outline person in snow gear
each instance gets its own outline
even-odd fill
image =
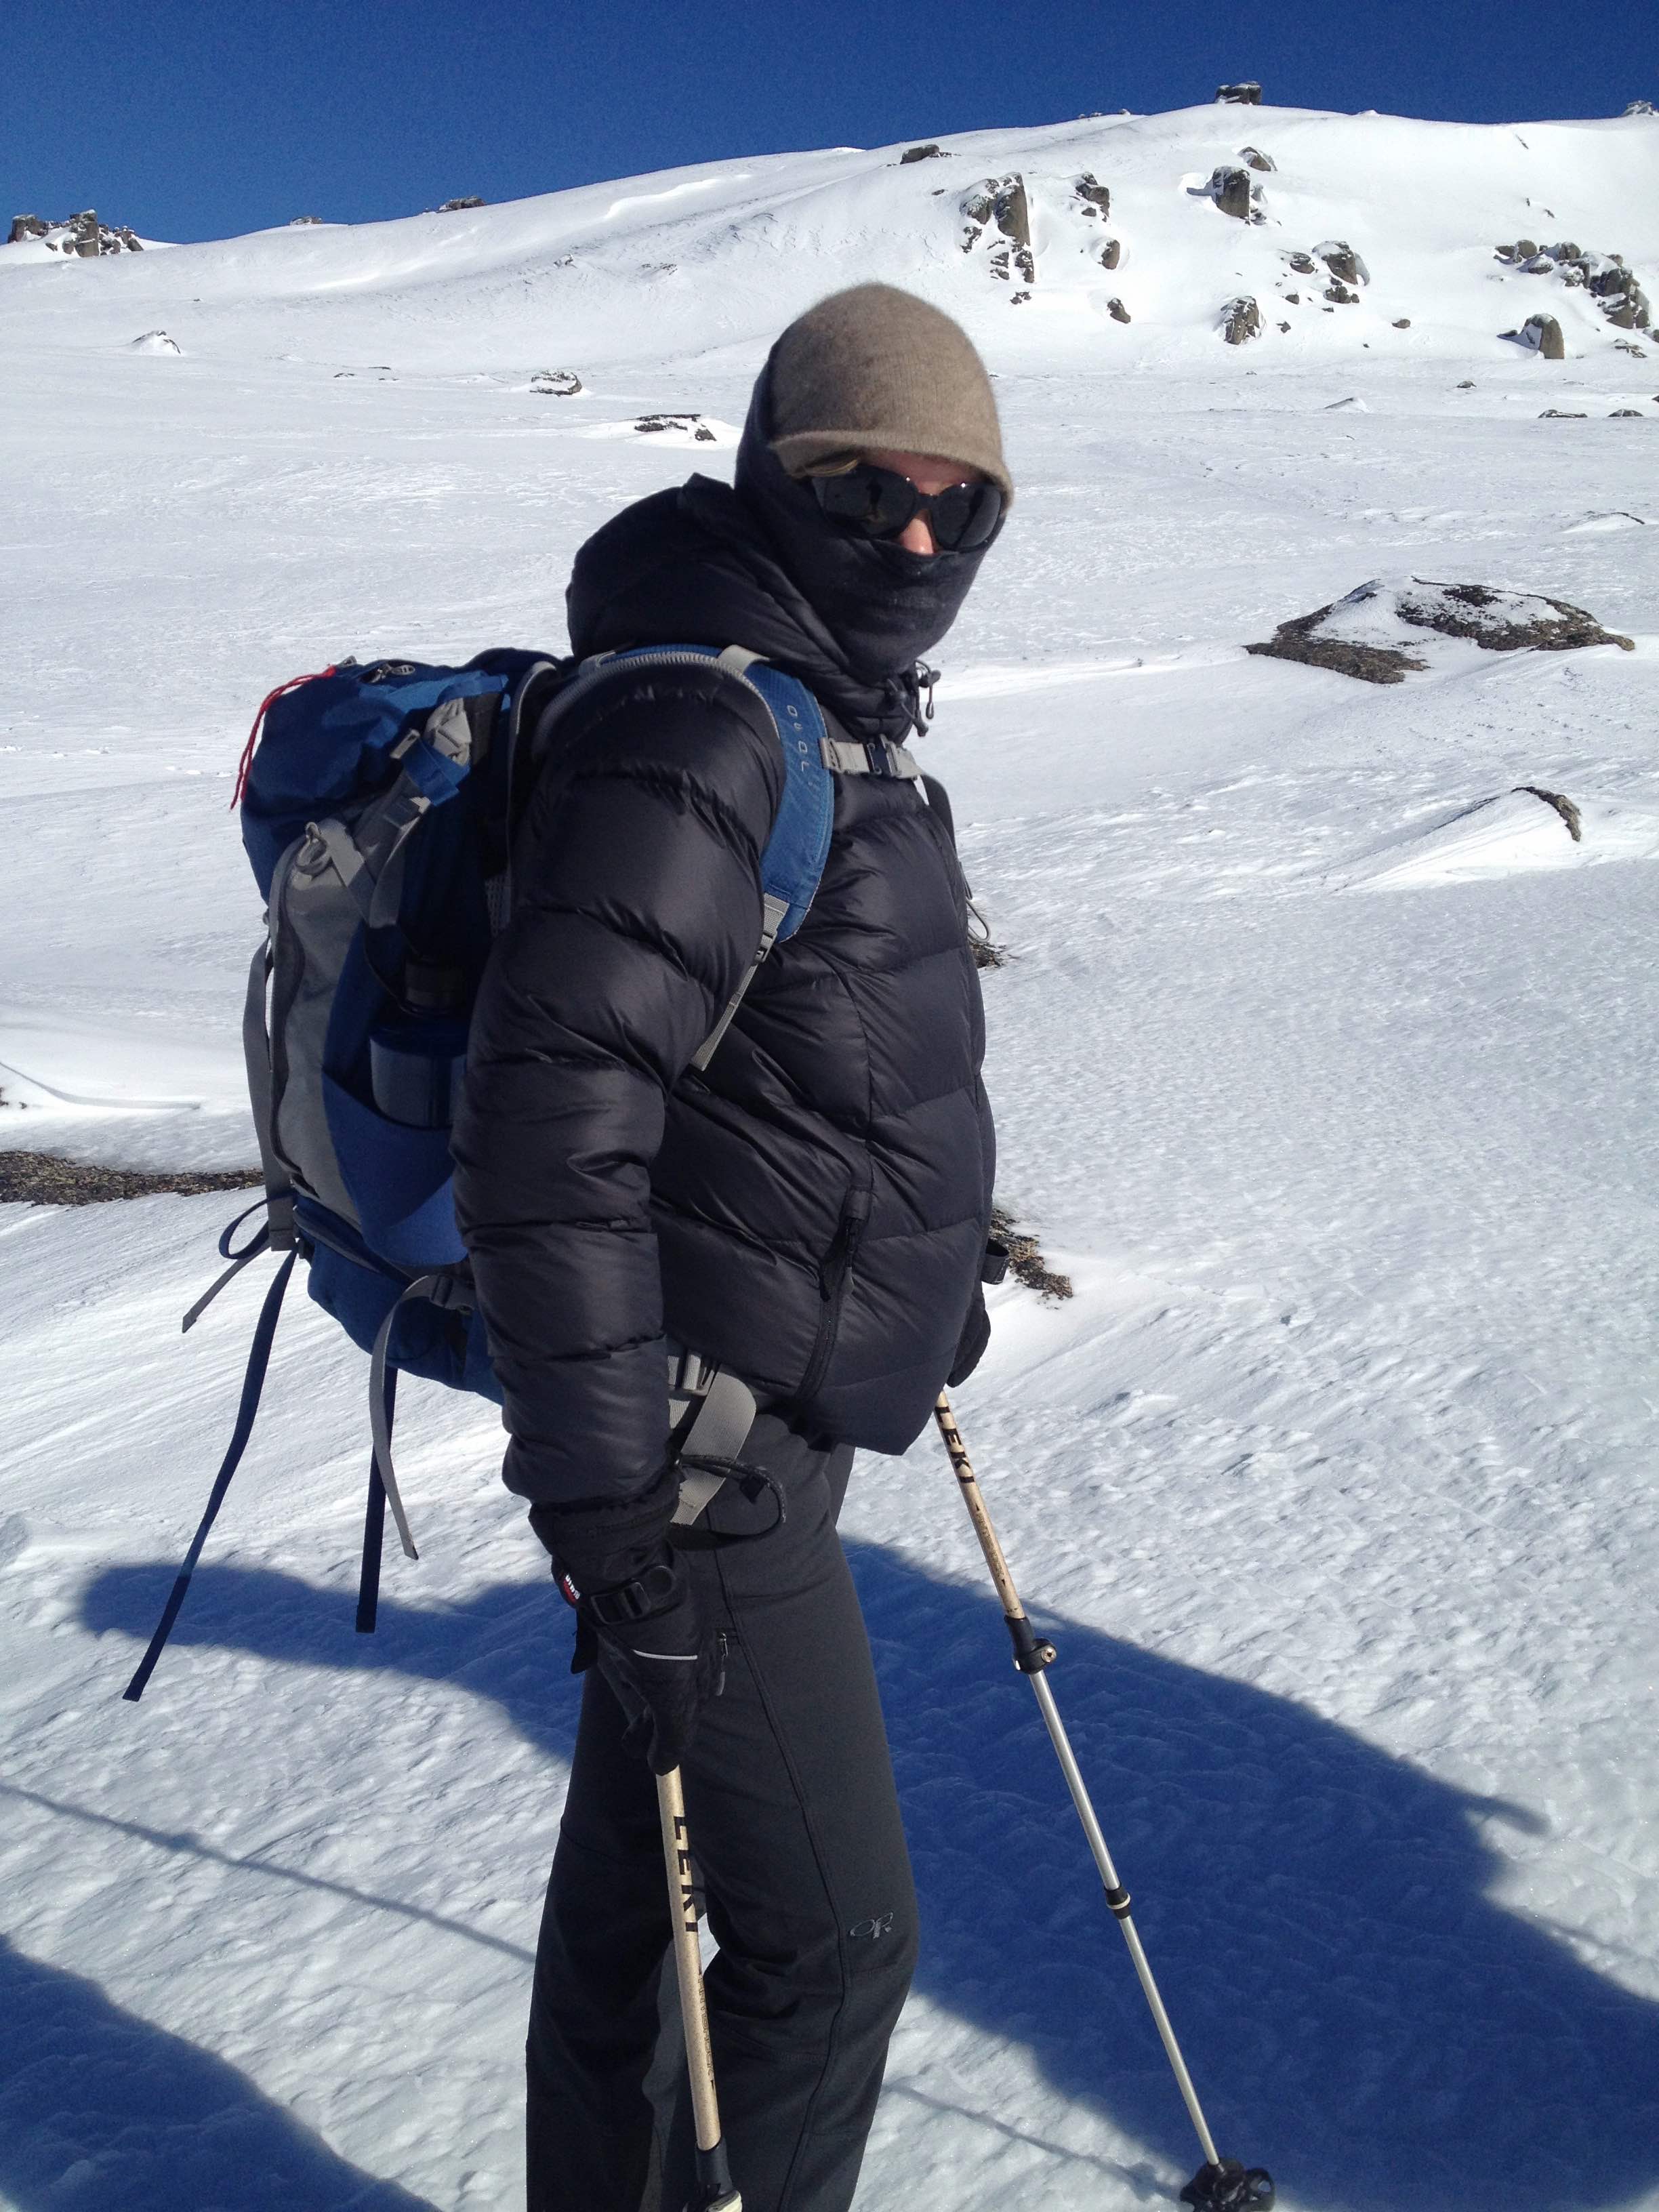
[[[921,659],[950,629],[1012,499],[990,383],[969,339],[948,317],[899,290],[866,284],[821,302],[782,333],[757,380],[731,486],[700,476],[627,508],[581,548],[567,595],[574,651],[621,657],[554,716],[514,848],[512,915],[479,987],[453,1142],[456,1206],[510,1437],[504,1466],[574,1610],[581,1717],[540,1937],[528,2043],[528,2201],[532,2212],[676,2212],[696,2195],[688,2112],[659,2049],[672,2005],[670,1919],[654,1774],[682,1774],[691,1846],[719,1949],[706,1993],[731,2173],[748,2212],[841,2212],[850,2202],[917,1942],[915,1898],[866,1634],[835,1525],[856,1447],[898,1454],[926,1428],[941,1385],[969,1373],[989,1334],[980,1284],[991,1208],[994,1137],[981,1075],[983,1015],[944,793],[925,789],[906,744],[923,726]],[[822,876],[804,922],[769,953],[759,861],[781,805],[788,747],[741,674],[750,654],[804,682],[823,711],[835,814]]]

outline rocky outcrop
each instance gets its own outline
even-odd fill
[[[1559,362],[1565,358],[1565,341],[1560,324],[1554,317],[1540,313],[1531,316],[1519,330],[1506,331],[1500,335],[1537,352],[1543,359]]]
[[[1623,112],[1624,117],[1651,117],[1659,112],[1653,101],[1644,99],[1639,99],[1631,101]]]
[[[1107,239],[1101,248],[1098,257],[1101,266],[1109,270],[1115,270],[1119,266],[1121,256],[1121,241],[1115,238]]]
[[[1585,291],[1612,325],[1627,330],[1650,328],[1652,307],[1638,280],[1621,254],[1586,251],[1572,240],[1548,246],[1524,239],[1494,248],[1495,258],[1510,269],[1539,277],[1557,276],[1569,288]]]
[[[1251,106],[1260,106],[1262,101],[1262,90],[1260,83],[1251,81],[1231,84],[1224,84],[1218,87],[1215,95],[1215,103]]]
[[[1401,318],[1394,320],[1391,326],[1395,329],[1401,330],[1409,329],[1412,325],[1410,318]]]
[[[1082,211],[1086,215],[1097,215],[1103,219],[1110,216],[1110,193],[1109,188],[1100,184],[1091,173],[1085,173],[1074,181],[1073,190],[1075,198],[1082,204]]]
[[[939,143],[930,142],[911,146],[901,155],[898,166],[904,166],[934,158],[947,158]]]
[[[484,207],[488,203],[480,196],[465,196],[452,198],[440,204],[434,212],[442,213],[468,210]]]
[[[529,388],[532,392],[542,396],[571,397],[580,395],[585,388],[577,373],[568,369],[536,371],[532,379]]]
[[[1241,158],[1251,170],[1267,173],[1276,173],[1277,165],[1271,156],[1254,146],[1246,146],[1239,149]]]
[[[1242,295],[1230,301],[1222,311],[1221,335],[1226,343],[1236,346],[1243,344],[1261,335],[1262,325],[1258,305],[1254,296]]]
[[[1634,651],[1633,641],[1606,631],[1587,611],[1547,596],[1506,591],[1479,584],[1449,584],[1412,576],[1395,585],[1373,580],[1328,606],[1280,624],[1271,641],[1246,646],[1251,654],[1301,662],[1376,684],[1396,684],[1431,665],[1421,655],[1431,636],[1468,641],[1486,651],[1564,651],[1609,644]]]
[[[959,205],[963,222],[961,241],[963,252],[971,252],[994,227],[996,235],[988,246],[988,258],[992,276],[1008,283],[1017,275],[1027,286],[1035,283],[1036,269],[1031,239],[1029,204],[1023,176],[1014,173],[1000,178],[988,179],[964,195]]]
[[[1107,310],[1111,318],[1121,324],[1129,324],[1132,319],[1130,313],[1121,298],[1114,296],[1108,301]]]
[[[38,240],[52,251],[83,258],[142,250],[142,242],[130,228],[100,224],[94,210],[82,211],[61,222],[52,222],[32,214],[18,216],[12,222],[7,243]]]
[[[322,225],[324,219],[318,216],[307,214],[298,216],[290,219],[288,227],[311,227]]]

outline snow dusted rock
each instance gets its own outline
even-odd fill
[[[1107,310],[1111,319],[1121,324],[1129,324],[1133,319],[1121,298],[1114,296],[1107,302]]]
[[[1623,112],[1625,117],[1651,117],[1659,112],[1652,100],[1639,99],[1630,102]]]
[[[1101,248],[1098,258],[1101,266],[1109,270],[1115,270],[1119,266],[1121,256],[1121,242],[1114,237],[1107,240]]]
[[[1569,289],[1582,289],[1595,300],[1602,313],[1614,326],[1628,330],[1650,328],[1651,318],[1650,302],[1623,255],[1583,250],[1575,240],[1542,246],[1528,239],[1494,248],[1496,258],[1512,269],[1541,277],[1557,276]]]
[[[170,356],[179,356],[181,349],[176,342],[163,330],[155,330],[145,333],[131,342],[131,349],[145,355]]]
[[[1346,241],[1332,240],[1322,242],[1312,250],[1315,257],[1323,261],[1334,277],[1345,285],[1369,284],[1370,281],[1369,270],[1363,259]]]
[[[898,166],[904,166],[934,158],[947,158],[939,145],[932,142],[911,146],[901,155]]]
[[[434,212],[444,213],[483,208],[488,204],[481,196],[465,196],[452,198],[440,204]]]
[[[1218,88],[1215,95],[1215,103],[1259,106],[1262,104],[1262,91],[1260,83],[1249,81],[1234,84],[1224,84]]]
[[[716,443],[717,433],[699,414],[660,415],[647,415],[637,419],[633,425],[635,431],[644,434],[676,433],[697,443]]]
[[[1553,407],[1541,411],[1539,420],[1550,419],[1585,420],[1589,417],[1584,410],[1563,410]]]
[[[1516,793],[1528,794],[1543,802],[1556,812],[1566,828],[1573,843],[1583,842],[1582,815],[1578,805],[1566,795],[1537,786],[1524,785],[1516,787]]]
[[[1251,654],[1294,660],[1378,684],[1402,683],[1407,674],[1468,665],[1461,653],[1436,649],[1436,640],[1449,640],[1489,651],[1562,651],[1607,644],[1634,651],[1633,640],[1607,632],[1585,610],[1554,599],[1476,584],[1451,584],[1408,577],[1368,581],[1338,602],[1279,625],[1272,641],[1245,647]]]
[[[1531,316],[1520,329],[1505,331],[1502,336],[1540,354],[1542,358],[1559,362],[1565,358],[1565,340],[1559,322],[1553,317],[1540,313]]]
[[[1236,346],[1243,344],[1260,336],[1262,326],[1258,304],[1254,297],[1243,295],[1232,299],[1222,311],[1221,333],[1226,343]]]
[[[1082,204],[1082,211],[1086,215],[1097,215],[1103,219],[1109,216],[1111,201],[1109,189],[1100,184],[1091,173],[1085,172],[1075,180],[1073,189],[1074,197]]]
[[[1253,185],[1249,170],[1220,165],[1213,171],[1207,185],[1202,188],[1223,214],[1247,222],[1252,220],[1261,187]]]
[[[568,369],[538,371],[532,376],[529,388],[532,392],[544,396],[570,397],[580,394],[586,389],[576,373]]]
[[[1022,175],[1013,173],[985,180],[965,194],[959,205],[964,225],[961,242],[964,252],[972,252],[993,224],[999,236],[988,248],[988,258],[992,276],[1007,283],[1017,273],[1027,286],[1035,283],[1036,270],[1026,188]]]
[[[1240,149],[1240,157],[1249,167],[1258,172],[1270,173],[1276,172],[1277,165],[1271,156],[1254,146],[1246,146]]]
[[[288,227],[291,228],[307,227],[319,227],[323,225],[324,219],[315,215],[305,214],[290,219]]]

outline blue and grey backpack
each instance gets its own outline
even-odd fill
[[[762,960],[799,927],[817,892],[835,815],[833,771],[918,774],[901,746],[852,744],[832,735],[806,687],[743,649],[664,645],[573,663],[515,650],[489,651],[459,669],[386,659],[362,667],[350,660],[280,688],[260,707],[236,787],[244,842],[267,907],[267,933],[252,962],[243,1036],[266,1194],[220,1238],[226,1270],[184,1318],[186,1331],[234,1274],[264,1251],[284,1254],[252,1337],[235,1430],[150,1645],[124,1694],[137,1701],[158,1660],[254,1421],[283,1296],[297,1257],[307,1261],[310,1294],[368,1357],[372,1453],[356,1626],[374,1629],[385,1510],[389,1502],[405,1554],[417,1556],[389,1449],[397,1375],[401,1370],[500,1401],[453,1206],[449,1127],[465,1066],[468,1020],[489,951],[512,910],[512,841],[538,770],[568,704],[629,663],[713,661],[765,704],[785,757],[784,797],[762,861],[764,928],[749,970],[695,1061],[706,1066]],[[255,1212],[264,1218],[240,1248],[234,1232]]]

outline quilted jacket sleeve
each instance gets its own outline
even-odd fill
[[[667,1423],[661,1290],[650,1208],[650,1170],[663,1135],[665,1097],[708,1033],[755,953],[763,920],[758,864],[782,793],[781,751],[763,705],[737,683],[713,669],[656,668],[608,678],[571,716],[533,801],[515,859],[513,919],[493,951],[473,1015],[465,1101],[453,1133],[456,1203],[504,1401],[507,1486],[536,1504],[578,1505],[617,1504],[646,1488],[661,1470]]]

